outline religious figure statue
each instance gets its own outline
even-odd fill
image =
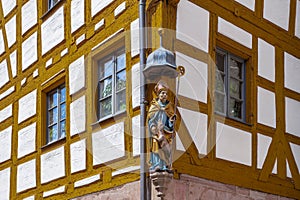
[[[174,108],[172,103],[168,99],[168,92],[169,88],[167,84],[163,81],[159,81],[155,87],[154,91],[157,97],[152,100],[149,110],[147,118],[150,137],[150,172],[162,171],[166,171],[171,172],[172,156],[172,141],[175,135],[174,124],[176,119],[176,115],[174,113]]]

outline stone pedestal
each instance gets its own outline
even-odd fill
[[[154,187],[157,192],[157,197],[158,197],[162,200],[164,200],[167,193],[170,185],[171,181],[173,178],[173,173],[167,172],[168,171],[164,171],[160,172],[154,172],[150,174],[150,177],[152,181]],[[169,191],[173,191],[171,190],[169,190]]]

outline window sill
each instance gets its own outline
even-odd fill
[[[214,113],[220,117],[225,118],[226,121],[227,119],[235,122],[243,124],[250,127],[254,125],[252,124],[251,124],[240,119],[227,116],[222,113],[216,112]]]
[[[45,12],[41,17],[42,20],[45,21],[47,19],[56,11],[67,1],[65,0],[61,0],[57,2],[53,7],[46,11]]]
[[[113,115],[110,115],[100,119],[97,121],[91,124],[91,126],[99,125],[99,124],[109,121],[115,121],[115,119],[119,119],[125,117],[126,115],[126,110],[119,112]]]
[[[51,148],[57,146],[58,146],[65,143],[66,141],[66,137],[64,137],[59,139],[55,141],[53,141],[51,142],[46,144],[39,149],[45,150],[43,149],[46,149]]]

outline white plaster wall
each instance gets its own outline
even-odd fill
[[[263,40],[259,38],[258,41],[258,75],[269,80],[273,82],[275,81],[275,47],[271,45]]]
[[[285,110],[286,128],[286,132],[287,132],[294,135],[298,137],[300,137],[300,102],[286,97],[285,100]]]
[[[12,104],[10,104],[10,105],[6,107],[1,110],[0,111],[0,122],[1,122],[12,116]]]
[[[133,156],[141,155],[140,154],[140,137],[141,139],[140,134],[140,115],[138,115],[132,118],[132,140]]]
[[[140,169],[140,166],[130,166],[130,167],[119,169],[117,170],[112,172],[112,177],[122,174],[132,172]],[[141,172],[136,172],[139,173]]]
[[[101,19],[98,23],[96,23],[94,28],[95,30],[95,31],[103,27],[105,23],[105,19]]]
[[[29,196],[31,197],[24,198],[23,200],[35,200],[35,197],[33,196]]]
[[[19,129],[18,136],[18,158],[20,158],[33,152],[36,150],[36,123],[34,123],[30,125],[20,130]]]
[[[176,144],[176,150],[182,151],[186,151],[186,150],[177,132],[176,133],[176,142],[175,140]]]
[[[3,32],[1,28],[0,31],[0,54],[2,54],[5,50],[4,41]]]
[[[21,98],[19,99],[18,106],[19,106],[18,113],[18,123],[20,123],[29,118],[30,117],[34,116],[36,113],[36,104],[37,90],[35,90],[27,94]]]
[[[14,15],[5,25],[6,32],[8,45],[9,49],[16,41],[16,15]]]
[[[137,19],[131,22],[130,27],[131,33],[130,31],[131,41],[131,56],[133,57],[139,54],[140,50],[139,49],[139,18],[137,18]]]
[[[216,131],[217,131],[216,152],[216,157],[219,158],[246,165],[251,166],[252,160],[251,156],[252,150],[252,148],[251,133],[217,122],[217,126]]]
[[[82,35],[76,39],[76,45],[78,45],[85,40],[85,34]]]
[[[62,51],[61,52],[61,57],[65,56],[68,52],[68,48],[66,48]]]
[[[299,38],[300,38],[300,1],[297,1],[296,10],[296,14],[295,29],[295,36]]]
[[[126,2],[124,2],[120,4],[114,11],[114,16],[116,17],[122,13],[124,10],[125,12],[126,6]]]
[[[291,178],[292,176],[289,165],[287,158],[286,161],[286,167],[287,167],[286,171],[287,169],[286,173],[287,177]],[[299,167],[299,166],[298,165],[298,167]]]
[[[258,134],[257,137],[257,168],[262,169],[263,165],[269,149],[270,145],[272,141],[272,138],[261,134]]]
[[[70,64],[69,69],[69,83],[70,95],[74,94],[80,90],[81,89],[85,87],[85,66],[84,55],[82,56]]]
[[[251,49],[252,47],[252,35],[244,30],[223,19],[219,17],[218,18],[218,32],[219,32],[237,42]]]
[[[16,0],[2,0],[2,5],[4,17],[6,17],[6,15],[10,13],[16,5]]]
[[[36,61],[37,61],[37,32],[36,32],[33,34],[27,39],[22,43],[22,71],[23,71],[29,67],[32,64]]]
[[[22,79],[21,82],[21,86],[24,86],[25,82],[26,84],[27,78],[26,77]]]
[[[179,94],[195,100],[200,101],[206,103],[207,101],[207,92],[208,88],[207,81],[207,72],[208,74],[207,64],[183,54],[178,52],[176,52],[176,62],[177,66],[181,66],[180,65],[185,67],[185,72],[186,72],[184,76],[180,77]]]
[[[255,7],[255,0],[234,0],[236,1],[250,9],[254,11]]]
[[[290,143],[290,145],[293,155],[295,159],[296,164],[298,168],[298,173],[300,173],[300,146],[292,143]]]
[[[71,31],[72,33],[82,26],[84,24],[85,20],[85,12],[84,7],[85,1],[83,0],[72,0],[71,3]]]
[[[10,200],[10,168],[7,168],[0,171],[0,192],[1,200]]]
[[[34,79],[35,78],[39,75],[39,70],[37,68],[33,73],[32,75]]]
[[[208,130],[207,124],[207,120],[208,118],[206,114],[202,114],[202,113],[189,110],[178,107],[178,111],[180,112],[182,118],[188,129],[190,136],[195,144],[198,150],[199,154],[204,154],[205,156],[208,152],[207,151],[207,128]]]
[[[12,75],[14,78],[17,74],[17,49],[15,50],[10,54],[10,58],[11,66]]]
[[[53,58],[50,58],[50,59],[46,61],[45,67],[48,68],[51,64],[52,66],[53,60]]]
[[[92,17],[97,14],[97,13],[101,11],[111,3],[114,1],[112,0],[100,0],[102,1],[96,0],[91,0],[91,11]]]
[[[86,107],[85,99],[85,95],[84,95],[70,104],[70,132],[71,136],[85,131],[86,129],[86,110],[85,105]]]
[[[5,58],[0,64],[0,88],[4,86],[9,80],[9,76],[8,71],[7,62]]]
[[[65,176],[65,164],[64,147],[59,147],[61,148],[56,149],[42,155],[41,156],[41,184],[46,183],[58,178]]]
[[[71,173],[77,172],[82,170],[86,169],[86,139],[84,139],[77,142],[73,143],[70,145],[71,159]]]
[[[41,27],[42,43],[42,55],[43,55],[62,41],[64,40],[64,6],[62,6],[51,16],[44,22],[43,23]]]
[[[140,106],[140,64],[138,63],[134,65],[133,64],[131,71],[132,83],[131,81],[132,87],[132,108],[136,108],[136,107]]]
[[[22,27],[22,34],[23,34],[37,23],[37,4],[36,0],[30,0],[22,6],[22,15],[21,19]]]
[[[91,183],[95,182],[99,180],[100,180],[100,174],[99,174],[83,179],[80,180],[75,182],[74,185],[75,188],[90,184]]]
[[[13,86],[11,87],[2,93],[0,95],[0,100],[1,100],[9,95],[15,91],[15,86]]]
[[[125,151],[124,130],[124,123],[122,122],[101,130],[92,134],[92,144],[93,158],[93,165],[96,165],[104,163],[125,156]]]
[[[258,106],[257,109],[258,114],[257,119],[259,124],[260,123],[269,126],[276,128],[276,115],[275,98],[275,94],[272,92],[268,90],[258,87],[257,106]]]
[[[65,192],[65,186],[61,186],[61,187],[56,188],[52,190],[47,191],[43,193],[43,197],[47,197],[52,195],[61,193]]]
[[[1,163],[10,159],[11,159],[12,137],[12,126],[9,127],[1,131],[0,132],[0,163]]]
[[[28,189],[36,187],[36,160],[34,159],[32,160],[31,160],[22,164],[18,165],[17,170],[17,192],[21,192]]]
[[[284,72],[285,87],[297,92],[300,93],[300,81],[299,77],[300,71],[300,59],[295,57],[292,55],[285,52],[284,55],[284,66],[285,74]]]
[[[290,5],[290,0],[264,0],[264,6],[263,13],[263,17],[268,20],[280,27],[286,30],[288,30],[289,23]]]
[[[177,27],[176,37],[181,40],[206,52],[208,52],[209,32],[209,12],[206,10],[186,0],[181,0],[178,5],[177,12],[177,23],[176,27]]]

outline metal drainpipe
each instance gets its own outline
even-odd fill
[[[139,33],[140,55],[140,167],[141,165],[140,173],[140,199],[143,200],[147,200],[147,192],[146,161],[146,134],[145,130],[146,112],[145,88],[145,78],[143,72],[146,62],[145,48],[146,44],[145,27],[145,12],[146,0],[139,0]]]

